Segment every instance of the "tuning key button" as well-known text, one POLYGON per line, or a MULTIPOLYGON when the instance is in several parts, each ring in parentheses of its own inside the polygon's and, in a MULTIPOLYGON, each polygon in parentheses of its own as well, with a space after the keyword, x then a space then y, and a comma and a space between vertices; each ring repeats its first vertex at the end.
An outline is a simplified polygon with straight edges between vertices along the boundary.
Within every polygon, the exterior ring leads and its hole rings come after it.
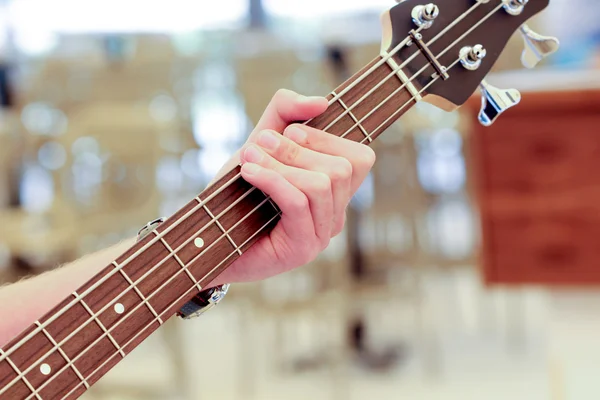
POLYGON ((474 46, 466 46, 461 49, 459 53, 460 60, 463 67, 469 70, 477 70, 480 66, 482 62, 486 55, 486 49, 481 45, 479 44, 474 46))
POLYGON ((520 32, 524 39, 525 47, 521 57, 521 60, 524 66, 528 68, 533 68, 546 57, 556 52, 559 48, 560 44, 558 39, 554 37, 540 35, 534 31, 526 24, 525 24, 520 27, 520 32))
POLYGON ((505 11, 511 15, 520 15, 525 7, 529 0, 501 0, 504 4, 503 8, 504 6, 505 11))
POLYGON ((419 5, 413 8, 411 15, 414 23, 419 27, 426 29, 430 28, 435 20, 439 14, 439 7, 432 3, 425 5, 419 5))
POLYGON ((521 99, 521 95, 519 91, 515 89, 507 89, 509 90, 500 89, 491 85, 485 81, 481 82, 480 87, 482 94, 482 104, 479 116, 479 120, 482 125, 487 126, 491 126, 501 114, 510 108, 518 104, 521 99))

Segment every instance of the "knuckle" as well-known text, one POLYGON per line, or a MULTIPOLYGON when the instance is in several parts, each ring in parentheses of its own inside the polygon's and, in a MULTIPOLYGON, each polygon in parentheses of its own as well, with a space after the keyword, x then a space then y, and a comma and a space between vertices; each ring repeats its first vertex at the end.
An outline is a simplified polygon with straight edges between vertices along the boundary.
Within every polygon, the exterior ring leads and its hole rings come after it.
POLYGON ((353 172, 353 168, 351 163, 346 158, 342 157, 336 157, 336 159, 331 171, 330 171, 329 175, 332 182, 342 182, 351 179, 353 172))
POLYGON ((300 196, 295 196, 291 203, 291 208, 300 213, 309 210, 309 202, 307 197, 306 196, 302 196, 298 195, 300 196))
POLYGON ((328 195, 331 191, 331 180, 327 174, 321 173, 315 173, 311 180, 311 191, 315 193, 315 194, 319 196, 323 196, 328 195))
POLYGON ((364 147, 361 152, 360 158, 359 159, 359 163, 361 167, 367 169, 371 169, 373 166, 376 160, 376 155, 372 148, 365 146, 364 147))
POLYGON ((300 150, 300 146, 292 142, 288 142, 286 141, 284 145, 280 146, 278 150, 278 155, 282 163, 289 165, 293 164, 298 157, 300 150))

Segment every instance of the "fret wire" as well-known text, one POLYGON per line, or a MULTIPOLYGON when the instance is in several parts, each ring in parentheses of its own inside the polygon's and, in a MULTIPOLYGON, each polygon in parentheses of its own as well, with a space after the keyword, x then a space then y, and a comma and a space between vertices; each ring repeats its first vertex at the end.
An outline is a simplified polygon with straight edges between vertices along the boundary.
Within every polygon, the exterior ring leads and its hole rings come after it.
MULTIPOLYGON (((122 277, 129 283, 130 287, 134 289, 140 300, 144 301, 145 297, 134 282, 133 282, 129 276, 117 262, 113 261, 111 264, 118 269, 122 277)), ((156 318, 160 320, 157 313, 152 305, 148 302, 146 302, 146 305, 149 310, 156 318)), ((114 299, 118 301, 118 298, 114 299)), ((161 323, 162 325, 162 320, 161 323)))
MULTIPOLYGON (((396 75, 397 70, 394 70, 389 74, 354 103, 349 107, 349 110, 345 111, 335 119, 326 126, 323 130, 327 131, 337 123, 350 111, 361 104, 370 96, 377 90, 382 86, 392 77, 396 75)), ((380 55, 381 60, 374 64, 378 67, 372 70, 374 71, 386 62, 391 56, 392 58, 393 53, 387 53, 383 56, 380 55)), ((418 51, 405 60, 399 67, 398 65, 398 70, 408 65, 408 63, 418 56, 421 53, 418 51)), ((410 39, 408 36, 401 44, 406 45, 410 39)), ((334 95, 334 97, 336 100, 344 95, 340 95, 337 99, 334 95)), ((347 88, 340 93, 347 92, 347 88)), ((416 73, 413 77, 413 80, 416 76, 416 73)), ((335 102, 330 102, 331 105, 335 102)))
MULTIPOLYGON (((394 96, 398 94, 401 90, 405 88, 406 84, 402 84, 401 86, 396 89, 390 94, 380 103, 371 110, 366 115, 361 118, 359 122, 361 123, 372 115, 390 100, 394 96)), ((392 114, 392 116, 387 119, 384 124, 380 125, 368 135, 371 142, 372 140, 372 135, 382 126, 386 123, 399 112, 402 110, 413 101, 416 101, 415 97, 411 97, 408 101, 392 114)), ((419 70, 408 82, 412 81, 431 65, 427 64, 419 70)), ((345 138, 357 125, 353 125, 342 135, 339 137, 345 138)), ((426 86, 428 87, 435 79, 426 86)), ((418 93, 421 93, 425 90, 423 89, 418 93)))
MULTIPOLYGON (((407 36, 404 40, 399 43, 389 54, 390 55, 384 57, 371 67, 354 81, 350 83, 347 87, 338 94, 338 97, 334 96, 330 101, 329 99, 329 105, 333 104, 340 98, 346 94, 360 83, 369 76, 382 65, 386 62, 387 58, 393 56, 411 40, 410 36, 407 36)), ((423 28, 421 25, 415 32, 417 33, 421 31, 423 28)), ((315 118, 312 118, 303 123, 307 124, 311 122, 315 118)), ((339 119, 332 123, 333 124, 340 120, 339 119)), ((325 131, 331 127, 324 129, 325 131)), ((342 116, 338 117, 341 118, 342 116)))
MULTIPOLYGON (((367 77, 385 61, 381 60, 378 64, 374 65, 371 69, 364 73, 355 81, 348 86, 345 90, 340 93, 340 96, 348 92, 352 88, 367 77)), ((228 187, 242 175, 239 173, 227 182, 208 197, 205 201, 205 203, 211 200, 228 187)), ((199 209, 202 207, 196 206, 164 231, 160 235, 164 235, 176 227, 184 220, 199 209)), ((151 241, 144 246, 129 257, 122 265, 123 267, 136 258, 157 241, 151 241)), ((75 304, 72 302, 56 313, 50 318, 44 322, 44 326, 52 322, 63 314, 75 304)), ((82 295, 86 295, 110 278, 114 273, 113 271, 105 276, 85 291, 82 295)), ((10 354, 34 336, 37 332, 33 332, 24 338, 18 343, 12 346, 8 350, 7 354, 10 354)), ((395 48, 396 52, 410 39, 408 36, 404 41, 395 48)), ((389 53, 390 58, 395 52, 393 51, 389 53)), ((421 27, 419 27, 416 31, 417 32, 421 31, 421 27)), ((0 362, 4 358, 0 356, 0 362)), ((2 392, 0 389, 0 395, 2 392)))
MULTIPOLYGON (((358 119, 351 111, 342 99, 341 96, 338 100, 338 101, 343 108, 348 112, 348 114, 352 119, 355 123, 354 127, 358 126, 361 131, 364 135, 369 141, 370 142, 372 142, 372 139, 371 139, 369 134, 359 121, 358 119)), ((335 95, 337 93, 334 91, 331 92, 335 95)))
MULTIPOLYGON (((409 104, 410 104, 410 100, 397 110, 389 117, 375 129, 372 133, 373 134, 383 127, 400 112, 409 104)), ((419 93, 421 93, 425 91, 425 90, 439 79, 439 77, 436 77, 430 82, 421 89, 419 93)), ((453 62, 447 69, 448 71, 453 67, 459 62, 460 62, 460 58, 459 58, 453 62)))
MULTIPOLYGON (((393 58, 388 58, 387 63, 392 69, 395 73, 401 83, 406 85, 407 89, 414 98, 418 101, 422 100, 420 93, 413 83, 411 82, 402 69, 396 62, 393 58)), ((383 51, 382 54, 387 54, 387 52, 383 51)))
MULTIPOLYGON (((203 202, 205 203, 209 201, 210 197, 203 202)), ((221 187, 220 189, 221 191, 227 187, 221 187)), ((270 197, 269 197, 265 200, 267 200, 271 201, 270 197)), ((124 262, 123 265, 119 266, 122 268, 125 264, 124 262)), ((141 278, 137 281, 139 281, 144 278, 141 278)), ((223 236, 222 236, 218 239, 220 240, 223 236)), ((80 328, 82 328, 86 325, 84 325, 80 328)), ((251 192, 254 188, 250 190, 251 192)), ((163 235, 166 231, 162 233, 163 235)), ((109 305, 111 304, 107 304, 107 306, 109 305)), ((226 209, 224 212, 227 211, 226 209)), ((191 237, 190 240, 188 241, 191 241, 191 237)), ((123 295, 124 293, 120 294, 123 295)), ((114 325, 117 326, 118 324, 114 325)), ((196 207, 198 207, 197 205, 196 207)), ((136 308, 137 310, 137 307, 136 308)), ((114 326, 113 327, 114 329, 114 326)))
MULTIPOLYGON (((391 57, 397 53, 410 39, 408 36, 400 43, 386 56, 359 77, 338 95, 342 96, 361 82, 384 63, 387 57, 391 57)), ((430 45, 439 39, 444 34, 483 3, 478 2, 456 19, 431 40, 427 45, 430 45)), ((5 356, 0 356, 0 362, 24 343, 31 339, 37 332, 33 332, 25 337, 20 342, 8 349, 5 356)), ((239 173, 208 197, 205 201, 208 201, 219 194, 242 175, 239 173)), ((166 234, 172 229, 177 226, 185 219, 195 212, 198 208, 194 208, 187 213, 166 230, 161 233, 166 234)), ((140 249, 126 260, 123 265, 125 265, 138 256, 155 242, 150 242, 140 249)), ((59 317, 76 303, 70 303, 44 323, 48 324, 59 317)), ((113 275, 109 274, 94 285, 98 286, 113 275)), ((92 286, 83 293, 84 297, 96 287, 92 286)), ((336 99, 335 97, 329 101, 331 105, 336 99)), ((418 33, 423 27, 419 27, 415 32, 418 33)), ((476 28, 481 23, 477 23, 472 29, 476 28)), ((487 18, 497 10, 495 9, 492 13, 488 14, 487 18)))
POLYGON ((11 367, 17 375, 17 378, 13 379, 10 384, 6 386, 6 388, 10 387, 15 382, 21 379, 32 393, 28 396, 35 395, 36 399, 42 400, 38 393, 39 389, 34 389, 34 388, 26 377, 24 372, 21 372, 19 368, 14 363, 6 353, 0 348, 0 356, 6 357, 3 359, 6 360, 11 367))
MULTIPOLYGON (((221 216, 228 212, 236 205, 255 190, 256 188, 252 187, 218 215, 221 216)), ((106 310, 132 288, 129 287, 98 311, 98 315, 106 310)), ((170 257, 166 257, 150 270, 140 277, 135 283, 136 285, 166 261, 170 257)), ((63 339, 59 345, 62 345, 85 327, 92 320, 88 320, 87 322, 79 327, 64 339, 63 339)), ((175 251, 178 251, 194 239, 195 234, 179 246, 175 251)), ((254 210, 251 211, 251 212, 235 224, 231 229, 233 229, 246 219, 254 210)), ((161 286, 158 290, 162 289, 165 285, 173 280, 178 274, 178 272, 161 286)), ((5 388, 0 389, 0 394, 2 394, 6 389, 8 387, 14 383, 12 380, 5 388)), ((125 318, 123 318, 110 328, 109 331, 120 324, 125 318)), ((209 225, 209 223, 200 229, 196 234, 203 232, 209 225)), ((51 349, 41 358, 43 358, 56 349, 51 349)), ((204 250, 199 256, 212 247, 212 243, 210 246, 204 249, 204 250)), ((221 240, 225 236, 220 236, 215 242, 215 243, 221 240)), ((129 312, 127 316, 138 308, 139 305, 129 312)), ((125 262, 118 267, 121 268, 127 264, 125 262)), ((147 299, 151 298, 155 292, 147 299)), ((2 361, 3 357, 0 357, 0 361, 2 361)), ((47 320, 43 325, 49 322, 47 320)), ((226 188, 222 188, 219 190, 223 190, 226 188)), ((166 230, 161 233, 168 232, 166 230)), ((29 372, 28 369, 25 373, 29 372)))
MULTIPOLYGON (((192 282, 197 288, 199 292, 202 292, 203 290, 199 283, 191 273, 185 266, 185 265, 178 255, 177 255, 171 247, 166 241, 163 236, 162 238, 161 236, 161 241, 170 253, 170 256, 173 256, 175 259, 186 273, 192 282)), ((158 232, 154 229, 153 233, 158 236, 158 232)))
MULTIPOLYGON (((329 102, 330 105, 335 103, 340 98, 371 74, 378 68, 385 63, 412 39, 408 36, 389 52, 386 51, 382 52, 383 56, 377 63, 355 81, 353 82, 339 94, 339 97, 334 96, 329 102)), ((468 10, 455 19, 452 23, 447 26, 428 42, 426 46, 429 46, 437 41, 438 39, 480 6, 483 2, 478 1, 468 10)), ((396 69, 381 82, 364 95, 349 108, 352 109, 361 103, 385 82, 397 73, 396 69)), ((398 66, 398 70, 405 67, 411 61, 419 55, 421 51, 416 51, 413 55, 404 61, 402 65, 398 66)), ((327 131, 345 115, 344 113, 322 130, 327 131)), ((488 14, 484 20, 495 13, 501 7, 498 7, 488 14)), ((481 22, 478 22, 469 32, 479 26, 481 22)), ((418 33, 423 29, 423 25, 414 32, 418 33)), ((304 123, 307 124, 315 118, 313 118, 304 123)), ((419 74, 413 74, 413 78, 419 74)), ((409 82, 413 80, 411 78, 409 82)))
MULTIPOLYGON (((278 217, 281 213, 279 212, 242 244, 242 247, 255 237, 267 226, 278 217)), ((232 256, 238 252, 233 251, 215 267, 200 279, 200 283, 209 276, 232 256)), ((88 346, 78 355, 72 360, 75 361, 83 355, 105 336, 103 335, 88 346)), ((156 321, 154 318, 150 323, 131 338, 123 347, 127 346, 156 321)), ((229 230, 233 230, 235 227, 246 219, 262 206, 267 200, 264 200, 234 226, 229 230)), ((165 282, 150 295, 149 298, 160 291, 165 286, 170 283, 171 280, 181 272, 179 270, 175 275, 165 282)), ((194 285, 171 304, 174 305, 178 303, 186 297, 194 289, 194 285)), ((139 304, 134 308, 122 319, 109 329, 109 331, 113 329, 134 312, 139 306, 139 304)), ((225 237, 223 234, 218 240, 214 242, 207 248, 203 252, 207 251, 210 247, 225 237)), ((92 375, 110 360, 113 357, 111 356, 99 367, 90 376, 92 375)), ((189 264, 193 263, 203 254, 201 253, 194 258, 189 264)), ((41 386, 42 388, 54 378, 52 377, 41 386)), ((159 316, 160 316, 171 307, 167 307, 159 316)))
MULTIPOLYGON (((220 222, 212 213, 205 204, 203 207, 206 213, 210 216, 212 220, 219 228, 223 233, 225 233, 227 238, 241 256, 242 252, 237 245, 226 231, 220 222)), ((195 199, 200 203, 202 203, 201 199, 198 197, 195 199)))
MULTIPOLYGON (((12 353, 24 343, 31 339, 37 332, 32 332, 15 345, 8 349, 8 353, 3 351, 0 355, 0 361, 8 359, 8 355, 12 353)), ((128 258, 124 264, 124 265, 137 257, 150 246, 153 242, 151 241, 128 258)), ((221 187, 206 200, 207 201, 219 193, 227 187, 241 175, 238 174, 221 187)), ((57 313, 53 315, 50 319, 44 323, 48 324, 53 320, 57 318, 69 309, 74 303, 68 305, 57 313)), ((173 224, 170 228, 162 233, 165 234, 175 227, 179 225, 179 223, 193 213, 196 209, 193 209, 173 224)), ((499 7, 490 13, 481 21, 471 28, 471 32, 474 29, 491 16, 499 7)), ((478 2, 474 7, 478 7, 481 3, 478 2)), ((473 7, 466 13, 467 14, 472 11, 473 7)), ((87 290, 90 291, 95 287, 91 287, 87 290)), ((6 390, 0 390, 0 394, 5 391, 6 390)), ((103 277, 106 279, 111 275, 103 277)), ((10 387, 14 381, 13 382, 6 387, 10 387)), ((102 282, 97 282, 96 285, 98 285, 102 282)), ((442 31, 438 36, 441 36, 442 31)), ((463 14, 462 18, 466 14, 463 14)), ((363 79, 365 74, 363 74, 363 79)))
MULTIPOLYGON (((249 238, 242 244, 242 247, 248 243, 253 239, 263 230, 278 217, 282 214, 279 212, 266 223, 249 238)), ((132 342, 141 334, 150 327, 152 326, 155 321, 153 320, 147 325, 134 335, 125 345, 126 346, 132 342)), ((201 281, 207 277, 229 259, 237 253, 236 251, 233 251, 223 260, 210 272, 201 279, 201 281)), ((112 355, 94 370, 89 374, 92 376, 103 368, 117 353, 112 355)), ((187 292, 183 294, 176 300, 171 304, 173 305, 177 304, 186 297, 193 288, 189 288, 187 292)), ((77 385, 64 397, 68 398, 79 385, 77 385)), ((165 310, 163 313, 167 311, 165 310)))
MULTIPOLYGON (((44 328, 42 328, 42 331, 50 342, 57 347, 59 352, 65 361, 70 364, 72 369, 84 385, 85 385, 86 389, 90 389, 90 385, 80 372, 76 366, 72 363, 70 359, 62 349, 62 348, 57 345, 57 343, 50 333, 44 328)), ((41 322, 37 321, 34 323, 39 327, 41 327, 41 322)))
MULTIPOLYGON (((0 356, 0 361, 12 353, 38 333, 40 332, 37 328, 5 352, 5 356, 0 356)), ((161 232, 161 235, 165 235, 180 224, 184 220, 201 208, 201 205, 197 205, 165 230, 161 232)), ((159 240, 155 238, 149 242, 126 259, 121 266, 124 266, 136 258, 159 240)), ((42 325, 46 327, 61 316, 73 306, 77 303, 73 301, 45 321, 42 325)), ((239 178, 241 177, 241 173, 238 173, 225 184, 219 188, 206 199, 207 202, 217 196, 239 178)), ((116 271, 111 271, 94 284, 83 293, 82 296, 89 294, 116 273, 116 271)), ((0 395, 4 391, 0 388, 0 395)))
POLYGON ((73 296, 78 299, 80 303, 90 315, 92 317, 92 321, 95 321, 99 325, 101 329, 104 333, 103 336, 106 335, 118 351, 122 356, 123 358, 126 356, 123 350, 118 344, 112 335, 107 329, 97 316, 95 315, 91 309, 84 300, 77 292, 73 292, 73 296))

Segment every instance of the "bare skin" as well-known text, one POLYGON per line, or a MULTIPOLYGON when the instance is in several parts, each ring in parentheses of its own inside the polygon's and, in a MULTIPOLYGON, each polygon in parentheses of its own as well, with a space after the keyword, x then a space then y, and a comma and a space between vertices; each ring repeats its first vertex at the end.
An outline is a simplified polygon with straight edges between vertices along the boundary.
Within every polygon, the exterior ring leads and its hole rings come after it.
MULTIPOLYGON (((375 161, 375 154, 369 147, 298 124, 289 125, 294 121, 311 119, 327 109, 327 99, 320 97, 305 97, 287 90, 281 90, 274 97, 246 143, 221 170, 215 180, 237 165, 242 164, 242 177, 270 196, 282 211, 281 220, 269 234, 261 239, 213 282, 211 286, 227 283, 258 281, 280 274, 311 262, 328 246, 330 239, 342 231, 345 221, 345 211, 353 195, 367 176, 375 161)), ((47 273, 0 288, 0 345, 6 343, 74 291, 134 244, 133 238, 105 250, 88 256, 47 273)))

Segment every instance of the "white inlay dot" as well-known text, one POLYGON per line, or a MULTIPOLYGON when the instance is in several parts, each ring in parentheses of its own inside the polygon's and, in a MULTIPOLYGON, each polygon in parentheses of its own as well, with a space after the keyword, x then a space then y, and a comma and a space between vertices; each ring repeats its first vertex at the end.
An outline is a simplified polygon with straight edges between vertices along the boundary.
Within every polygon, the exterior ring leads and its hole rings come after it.
POLYGON ((40 366, 40 372, 44 375, 49 375, 51 372, 51 368, 49 364, 45 363, 40 366))
POLYGON ((115 303, 114 309, 116 313, 121 314, 125 311, 125 308, 123 304, 119 303, 117 303, 116 305, 115 303))
POLYGON ((201 238, 199 237, 194 240, 194 245, 198 248, 202 248, 204 245, 204 240, 201 238))

